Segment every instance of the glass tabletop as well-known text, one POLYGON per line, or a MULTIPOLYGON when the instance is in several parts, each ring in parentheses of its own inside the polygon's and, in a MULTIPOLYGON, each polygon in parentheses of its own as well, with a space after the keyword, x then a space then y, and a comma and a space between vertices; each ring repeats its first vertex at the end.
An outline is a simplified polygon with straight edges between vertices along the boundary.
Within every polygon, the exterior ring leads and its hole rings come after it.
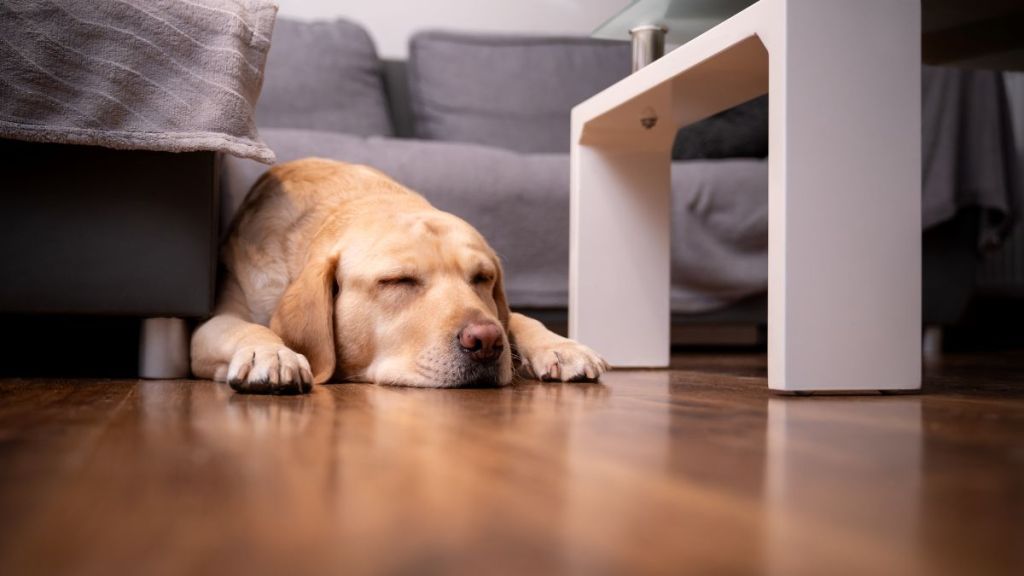
POLYGON ((634 0, 620 12, 593 31, 592 37, 627 41, 630 37, 630 29, 643 25, 660 25, 667 29, 666 41, 671 44, 680 45, 699 35, 752 4, 757 0, 634 0))

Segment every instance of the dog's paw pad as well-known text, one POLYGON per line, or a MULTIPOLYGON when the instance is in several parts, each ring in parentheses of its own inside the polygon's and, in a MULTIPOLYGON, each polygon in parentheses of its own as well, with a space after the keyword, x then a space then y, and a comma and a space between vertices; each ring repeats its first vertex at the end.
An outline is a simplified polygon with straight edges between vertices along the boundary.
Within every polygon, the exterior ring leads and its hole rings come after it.
POLYGON ((233 389, 241 393, 260 394, 302 394, 312 391, 313 375, 307 359, 303 356, 284 346, 274 345, 263 346, 245 347, 236 351, 229 365, 227 376, 227 381, 233 389))

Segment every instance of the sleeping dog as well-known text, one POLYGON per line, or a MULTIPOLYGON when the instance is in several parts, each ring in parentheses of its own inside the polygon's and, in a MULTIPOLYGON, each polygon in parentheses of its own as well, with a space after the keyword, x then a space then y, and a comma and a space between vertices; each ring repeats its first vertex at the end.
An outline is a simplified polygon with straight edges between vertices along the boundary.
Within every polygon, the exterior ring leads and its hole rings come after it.
POLYGON ((221 256, 225 270, 214 316, 195 331, 191 344, 192 370, 196 376, 228 382, 236 391, 254 393, 304 393, 329 380, 427 387, 448 387, 510 384, 515 374, 554 381, 595 380, 609 367, 603 359, 585 346, 548 331, 540 322, 510 311, 504 294, 501 263, 480 233, 463 220, 434 208, 426 199, 371 168, 312 158, 276 166, 263 175, 243 202, 221 256))

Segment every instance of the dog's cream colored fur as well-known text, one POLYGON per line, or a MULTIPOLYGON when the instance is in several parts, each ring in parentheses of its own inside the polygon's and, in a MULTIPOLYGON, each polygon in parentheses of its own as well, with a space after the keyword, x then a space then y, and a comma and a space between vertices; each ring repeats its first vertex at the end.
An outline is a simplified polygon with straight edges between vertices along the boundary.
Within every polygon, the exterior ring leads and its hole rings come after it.
POLYGON ((214 317, 198 328, 192 338, 192 369, 196 376, 230 382, 237 390, 253 392, 300 392, 331 379, 435 387, 482 383, 509 384, 517 368, 523 375, 563 381, 598 378, 608 365, 589 348, 552 333, 539 322, 507 310, 500 262, 483 237, 465 221, 434 208, 422 197, 371 168, 312 158, 275 166, 258 181, 240 209, 222 255, 225 272, 214 317), (457 334, 467 323, 491 321, 502 325, 504 350, 486 373, 457 347, 457 334))

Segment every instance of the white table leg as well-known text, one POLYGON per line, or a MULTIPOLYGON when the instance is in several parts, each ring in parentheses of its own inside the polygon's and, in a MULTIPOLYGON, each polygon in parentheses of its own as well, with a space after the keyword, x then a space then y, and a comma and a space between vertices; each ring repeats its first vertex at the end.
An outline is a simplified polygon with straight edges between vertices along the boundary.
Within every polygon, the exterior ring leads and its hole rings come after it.
POLYGON ((666 150, 637 150, 626 148, 593 148, 574 144, 572 197, 570 285, 570 337, 579 339, 603 354, 615 366, 648 367, 666 367, 669 361, 670 213, 670 160, 666 150))
POLYGON ((920 4, 914 0, 762 0, 740 14, 576 107, 573 112, 570 271, 570 335, 602 353, 615 366, 666 366, 669 358, 669 148, 676 123, 695 121, 759 93, 767 64, 770 96, 769 273, 769 387, 781 390, 877 390, 912 389, 920 387, 920 4), (649 107, 661 117, 655 129, 645 131, 636 124, 649 107), (757 37, 768 50, 754 49, 757 37))
POLYGON ((884 0, 788 0, 776 3, 774 29, 769 32, 770 76, 769 297, 769 387, 781 390, 835 390, 914 389, 920 386, 921 267, 920 8, 916 2, 884 0))

